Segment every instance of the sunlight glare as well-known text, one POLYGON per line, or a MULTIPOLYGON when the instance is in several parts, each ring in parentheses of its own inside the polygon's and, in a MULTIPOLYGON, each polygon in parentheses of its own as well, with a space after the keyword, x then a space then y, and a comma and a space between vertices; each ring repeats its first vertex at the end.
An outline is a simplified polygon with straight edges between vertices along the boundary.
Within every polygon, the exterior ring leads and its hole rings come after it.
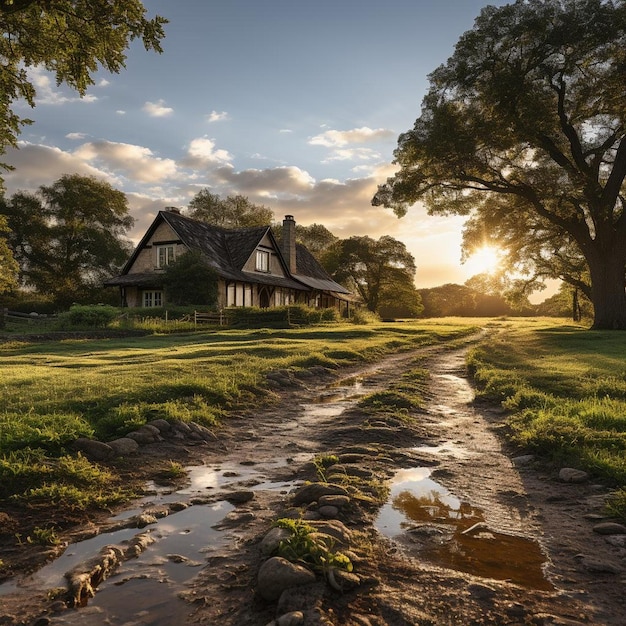
POLYGON ((501 250, 493 246, 483 246, 472 253, 468 258, 465 265, 469 273, 473 276, 473 275, 485 273, 490 274, 494 273, 499 267, 500 259, 502 254, 501 250))

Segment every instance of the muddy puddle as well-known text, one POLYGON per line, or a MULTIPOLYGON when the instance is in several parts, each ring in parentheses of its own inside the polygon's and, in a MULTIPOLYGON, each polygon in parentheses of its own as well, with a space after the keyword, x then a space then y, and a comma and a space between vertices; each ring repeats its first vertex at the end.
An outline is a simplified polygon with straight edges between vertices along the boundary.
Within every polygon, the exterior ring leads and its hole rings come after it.
MULTIPOLYGON (((184 487, 174 488, 151 481, 146 484, 144 496, 134 502, 132 507, 109 519, 110 524, 120 523, 145 513, 170 510, 168 514, 142 529, 135 527, 106 532, 68 546, 60 556, 24 580, 8 582, 0 585, 0 604, 3 595, 66 588, 65 573, 97 556, 104 546, 117 545, 123 547, 140 535, 149 534, 150 542, 146 550, 134 558, 125 560, 98 587, 96 595, 83 607, 55 616, 54 624, 79 625, 131 624, 135 626, 168 626, 183 622, 189 611, 189 604, 178 597, 189 590, 189 584, 211 556, 238 543, 237 522, 229 523, 229 514, 237 516, 236 507, 225 499, 227 493, 239 490, 270 491, 285 496, 301 483, 294 481, 278 481, 271 478, 289 465, 305 463, 313 457, 311 453, 297 453, 276 458, 257 467, 255 462, 242 460, 186 467, 186 481, 184 487), (182 510, 174 510, 175 503, 183 503, 182 510)), ((280 425, 287 432, 318 419, 339 415, 366 393, 361 378, 355 377, 336 382, 321 392, 314 402, 301 405, 302 411, 298 418, 280 425)))
MULTIPOLYGON (((481 509, 459 499, 430 477, 430 469, 423 467, 398 470, 391 483, 389 500, 380 511, 375 525, 379 532, 406 545, 409 553, 419 559, 436 565, 490 579, 503 580, 525 587, 542 590, 552 590, 553 586, 545 577, 546 558, 537 542, 490 528, 481 509)), ((441 450, 448 450, 442 445, 441 450)))

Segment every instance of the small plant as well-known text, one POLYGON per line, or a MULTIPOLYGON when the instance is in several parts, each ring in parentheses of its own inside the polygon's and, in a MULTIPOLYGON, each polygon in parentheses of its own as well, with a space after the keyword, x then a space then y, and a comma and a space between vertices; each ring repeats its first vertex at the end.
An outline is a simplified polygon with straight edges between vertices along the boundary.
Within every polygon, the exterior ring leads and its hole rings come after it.
POLYGON ((626 520, 626 488, 622 488, 622 489, 615 491, 608 500, 607 505, 607 509, 610 514, 615 515, 622 518, 626 520))
POLYGON ((333 454, 322 454, 315 457, 313 461, 317 474, 321 481, 326 482, 326 470, 333 465, 339 462, 338 456, 333 454))
POLYGON ((295 563, 299 563, 327 576, 330 569, 341 569, 350 572, 354 569, 349 557, 342 553, 333 551, 335 542, 333 538, 326 537, 319 539, 313 536, 315 529, 301 520, 286 518, 281 518, 275 522, 274 526, 288 530, 292 534, 288 539, 281 541, 277 550, 277 555, 295 563))
POLYGON ((160 474, 162 478, 174 480, 184 477, 187 473, 183 465, 175 461, 170 460, 166 466, 160 474))
POLYGON ((27 538, 27 543, 37 543, 44 546, 54 546, 59 545, 61 541, 53 527, 43 528, 39 527, 35 527, 31 536, 27 538))

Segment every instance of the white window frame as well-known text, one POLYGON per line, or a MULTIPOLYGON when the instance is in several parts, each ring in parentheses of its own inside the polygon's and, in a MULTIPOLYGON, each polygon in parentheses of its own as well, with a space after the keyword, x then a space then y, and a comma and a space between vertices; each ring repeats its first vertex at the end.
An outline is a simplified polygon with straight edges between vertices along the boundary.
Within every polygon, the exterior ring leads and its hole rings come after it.
POLYGON ((260 272, 269 273, 270 271, 270 255, 269 251, 261 250, 257 249, 256 254, 256 258, 255 269, 260 272))
POLYGON ((153 290, 149 291, 142 291, 142 305, 144 308, 163 307, 163 291, 159 290, 153 290))
POLYGON ((156 267, 160 269, 164 268, 170 265, 175 259, 175 247, 172 243, 167 245, 156 245, 156 267))

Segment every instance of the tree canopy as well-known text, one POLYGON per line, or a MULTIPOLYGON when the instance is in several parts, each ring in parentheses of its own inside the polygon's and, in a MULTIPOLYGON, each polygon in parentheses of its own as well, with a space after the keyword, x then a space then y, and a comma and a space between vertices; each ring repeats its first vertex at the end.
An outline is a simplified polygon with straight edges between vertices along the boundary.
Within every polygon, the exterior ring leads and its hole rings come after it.
MULTIPOLYGON (((13 103, 23 98, 31 107, 35 106, 36 91, 27 68, 40 66, 53 73, 58 84, 65 83, 83 96, 88 87, 94 83, 93 76, 100 66, 113 73, 118 73, 125 65, 125 51, 133 39, 141 39, 146 49, 161 52, 160 42, 164 35, 164 26, 168 21, 159 15, 151 19, 145 18, 146 10, 140 0, 0 0, 0 26, 2 33, 0 40, 0 94, 0 154, 5 154, 7 146, 16 146, 21 125, 32 123, 30 119, 22 118, 13 111, 13 103)), ((4 169, 11 169, 6 164, 0 164, 4 169)))
POLYGON ((271 209, 263 205, 257 205, 251 202, 247 197, 240 195, 229 196, 222 198, 217 194, 213 194, 208 188, 204 188, 195 195, 188 205, 190 217, 224 228, 233 228, 263 226, 267 226, 272 223, 274 215, 271 209))
POLYGON ((389 236, 384 236, 377 240, 364 236, 354 236, 348 239, 338 241, 323 255, 323 265, 339 283, 344 284, 358 293, 369 310, 373 312, 380 312, 381 308, 393 308, 395 312, 392 316, 417 316, 421 311, 421 301, 413 282, 416 269, 414 259, 403 243, 389 236), (401 308, 404 314, 398 313, 401 308))
POLYGON ((52 295, 58 304, 65 306, 83 297, 87 291, 100 286, 102 280, 115 274, 128 257, 131 245, 124 237, 135 220, 130 216, 126 195, 97 178, 66 174, 50 186, 41 186, 36 194, 19 193, 0 202, 0 215, 5 216, 10 230, 7 240, 20 267, 21 282, 35 288, 39 293, 52 295))
POLYGON ((509 5, 484 7, 474 26, 459 39, 452 57, 430 75, 430 88, 414 127, 400 136, 394 159, 400 170, 379 189, 372 203, 389 207, 402 216, 417 200, 425 203, 431 213, 469 215, 464 244, 470 247, 486 240, 499 244, 508 254, 509 267, 528 276, 528 283, 547 277, 561 278, 580 288, 594 304, 594 328, 626 328, 626 224, 624 186, 626 171, 626 99, 624 95, 626 68, 626 5, 624 0, 519 0, 509 5))
POLYGON ((18 266, 7 240, 8 229, 6 217, 0 214, 0 294, 10 291, 17 287, 18 266))

